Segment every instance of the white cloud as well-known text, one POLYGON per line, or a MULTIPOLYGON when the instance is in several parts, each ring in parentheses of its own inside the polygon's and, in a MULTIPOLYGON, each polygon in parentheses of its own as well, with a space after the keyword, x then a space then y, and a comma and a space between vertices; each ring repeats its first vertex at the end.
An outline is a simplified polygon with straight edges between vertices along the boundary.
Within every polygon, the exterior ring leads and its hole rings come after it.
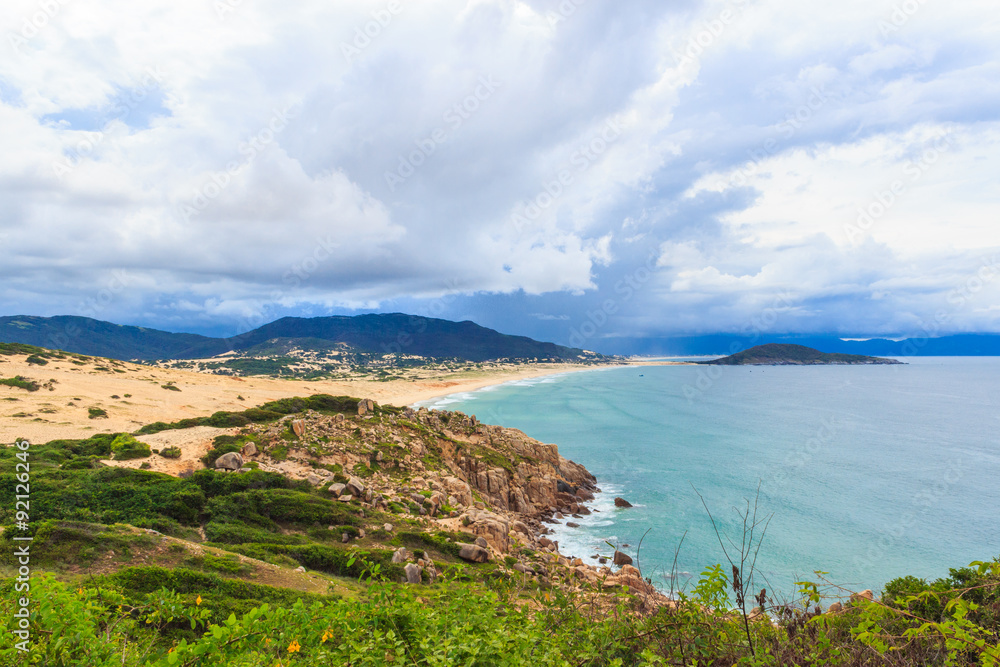
MULTIPOLYGON (((738 322, 780 289, 793 288, 803 325, 825 326, 843 313, 830 299, 878 300, 857 322, 872 327, 928 310, 969 258, 1000 245, 996 225, 1000 73, 993 3, 923 4, 912 15, 894 16, 895 1, 852 0, 824 7, 789 0, 641 1, 619 6, 584 3, 561 21, 549 20, 561 3, 544 0, 439 0, 390 8, 388 0, 231 3, 232 12, 195 0, 65 2, 34 31, 24 28, 40 10, 37 0, 12 0, 0 23, 0 123, 6 129, 0 163, 0 204, 5 310, 71 314, 115 269, 128 269, 135 278, 105 314, 163 322, 200 312, 206 321, 293 309, 375 306, 402 298, 432 298, 448 292, 541 295, 585 309, 653 248, 661 248, 662 275, 635 300, 660 316, 642 326, 710 330, 738 322), (844 232, 897 179, 906 190, 859 236, 844 232), (952 142, 915 181, 907 170, 941 134, 952 142), (390 189, 385 179, 409 159, 412 172, 390 189), (294 105, 299 112, 275 131, 274 115, 294 105), (511 219, 543 201, 527 227, 511 219), (918 265, 927 284, 905 279, 918 265)), ((991 326, 995 312, 969 309, 967 326, 991 326)))

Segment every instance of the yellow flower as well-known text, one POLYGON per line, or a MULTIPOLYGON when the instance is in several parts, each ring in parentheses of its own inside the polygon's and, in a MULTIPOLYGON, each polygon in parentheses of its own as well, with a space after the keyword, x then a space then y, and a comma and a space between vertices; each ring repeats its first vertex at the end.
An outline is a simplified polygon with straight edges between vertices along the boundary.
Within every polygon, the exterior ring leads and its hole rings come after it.
POLYGON ((288 647, 288 652, 292 653, 301 651, 301 645, 296 641, 298 640, 293 640, 288 647))
POLYGON ((83 589, 81 588, 79 588, 77 592, 77 594, 82 596, 84 593, 83 589))
POLYGON ((200 595, 199 594, 196 600, 196 605, 200 606, 202 599, 200 595))
POLYGON ((321 643, 325 643, 327 640, 332 638, 334 636, 333 635, 329 629, 325 630, 323 635, 321 639, 321 643))

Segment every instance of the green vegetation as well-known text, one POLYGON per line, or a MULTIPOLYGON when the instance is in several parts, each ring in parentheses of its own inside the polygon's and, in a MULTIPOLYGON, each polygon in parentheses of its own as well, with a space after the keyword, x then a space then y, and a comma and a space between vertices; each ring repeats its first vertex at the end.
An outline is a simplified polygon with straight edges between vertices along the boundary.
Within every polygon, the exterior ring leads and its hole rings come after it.
POLYGON ((64 353, 30 345, 18 343, 0 343, 0 356, 26 355, 39 357, 45 359, 52 359, 50 358, 63 359, 67 357, 64 353))
POLYGON ((172 446, 161 449, 158 453, 161 457, 172 459, 179 459, 182 455, 182 450, 178 447, 172 446))
MULTIPOLYGON (((1000 657, 1000 561, 974 563, 933 582, 906 576, 889 583, 880 602, 857 598, 838 613, 817 614, 813 608, 841 591, 823 583, 801 582, 797 599, 778 602, 761 595, 767 616, 753 621, 732 610, 735 583, 721 566, 707 567, 694 589, 679 595, 677 604, 653 610, 642 597, 586 585, 580 594, 561 586, 562 566, 545 560, 545 577, 531 578, 513 570, 518 558, 532 555, 526 549, 485 564, 469 565, 458 560, 459 545, 474 538, 465 532, 420 532, 420 521, 394 518, 395 532, 378 529, 388 517, 351 503, 341 503, 309 484, 258 471, 231 475, 203 469, 183 479, 146 471, 102 466, 98 460, 138 447, 129 434, 99 434, 85 440, 59 440, 31 447, 31 516, 46 519, 29 525, 32 541, 31 654, 16 651, 15 537, 13 503, 0 505, 0 582, 0 664, 220 666, 419 665, 580 665, 585 667, 675 665, 997 665, 1000 657), (445 575, 431 580, 425 571, 421 585, 401 585, 402 565, 390 562, 398 545, 437 563, 445 575), (273 581, 327 581, 349 592, 342 598, 261 586, 263 569, 247 557, 275 564, 273 581), (209 544, 196 550, 133 525, 196 541, 201 529, 209 544), (133 565, 155 552, 175 563, 173 568, 133 565), (301 565, 312 572, 302 576, 290 570, 301 565)), ((9 499, 17 492, 17 447, 0 447, 0 495, 9 499)), ((222 435, 212 446, 216 450, 240 446, 242 438, 222 435)))
POLYGON ((308 410, 314 410, 326 414, 344 413, 352 414, 357 412, 358 399, 342 396, 338 397, 322 394, 303 398, 282 399, 240 412, 217 412, 208 417, 186 419, 171 423, 157 422, 144 426, 135 433, 139 435, 146 435, 173 429, 184 429, 199 426, 212 426, 220 428, 241 427, 253 423, 265 423, 275 421, 286 415, 298 413, 308 410))
POLYGON ((134 437, 128 434, 121 434, 115 438, 111 445, 111 450, 115 460, 128 460, 149 457, 152 453, 149 445, 138 440, 134 437))
MULTIPOLYGON (((0 616, 4 625, 0 648, 2 664, 170 666, 211 664, 220 666, 431 665, 469 665, 480 667, 531 665, 568 666, 743 665, 760 667, 774 665, 996 665, 1000 659, 995 612, 1000 581, 1000 562, 972 564, 976 587, 932 594, 947 600, 938 621, 906 611, 906 605, 923 603, 920 594, 885 603, 857 600, 840 613, 818 615, 799 606, 790 606, 770 620, 750 622, 746 641, 742 616, 712 611, 698 592, 681 596, 676 606, 638 614, 641 602, 622 593, 610 594, 601 609, 557 589, 527 593, 500 578, 486 584, 447 578, 431 585, 403 586, 386 582, 382 556, 359 550, 343 561, 340 554, 324 566, 356 573, 370 582, 363 596, 342 599, 285 591, 195 570, 134 567, 76 584, 66 584, 44 574, 32 580, 33 613, 29 621, 34 656, 16 651, 14 578, 0 582, 0 616), (972 591, 987 604, 982 606, 967 597, 972 591)), ((272 550, 310 552, 322 562, 323 550, 273 546, 272 550)), ((209 565, 231 576, 232 565, 217 557, 209 565)), ((801 604, 811 604, 817 596, 807 584, 801 604)))
POLYGON ((868 364, 900 364, 896 360, 877 357, 836 353, 824 353, 809 347, 792 344, 780 344, 772 343, 754 347, 723 358, 698 363, 709 365, 781 365, 868 364))
POLYGON ((39 391, 40 385, 33 380, 20 376, 14 376, 16 377, 5 379, 0 379, 0 385, 14 387, 24 389, 30 392, 39 391))
POLYGON ((89 419, 107 418, 107 413, 104 409, 95 407, 88 408, 88 413, 89 419))
POLYGON ((32 354, 25 359, 26 363, 33 365, 38 365, 43 366, 49 363, 46 359, 41 356, 36 354, 32 354))
POLYGON ((168 382, 165 384, 161 385, 161 388, 172 391, 179 392, 182 390, 172 382, 168 382))

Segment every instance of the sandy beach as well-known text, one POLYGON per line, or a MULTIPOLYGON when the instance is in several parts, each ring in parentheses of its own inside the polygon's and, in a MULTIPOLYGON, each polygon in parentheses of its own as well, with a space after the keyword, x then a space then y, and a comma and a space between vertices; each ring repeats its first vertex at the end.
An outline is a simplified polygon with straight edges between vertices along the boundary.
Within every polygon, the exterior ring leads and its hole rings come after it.
POLYGON ((488 365, 472 370, 423 372, 403 380, 310 381, 257 377, 236 377, 160 368, 96 358, 84 362, 71 359, 51 360, 44 366, 28 364, 24 355, 0 357, 0 378, 25 377, 43 386, 33 393, 17 387, 0 386, 0 442, 11 442, 16 438, 26 438, 35 443, 60 438, 82 438, 95 433, 133 431, 148 423, 211 415, 217 411, 239 411, 276 399, 322 393, 372 399, 380 403, 402 406, 454 393, 470 391, 514 380, 591 369, 596 366, 573 364, 488 365), (92 410, 104 410, 106 416, 90 417, 92 410))

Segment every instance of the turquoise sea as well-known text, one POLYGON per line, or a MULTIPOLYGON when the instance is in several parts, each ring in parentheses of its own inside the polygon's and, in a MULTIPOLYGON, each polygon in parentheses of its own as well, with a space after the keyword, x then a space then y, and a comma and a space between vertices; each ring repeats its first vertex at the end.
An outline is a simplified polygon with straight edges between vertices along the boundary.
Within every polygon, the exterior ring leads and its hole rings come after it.
POLYGON ((740 367, 674 366, 617 367, 515 382, 432 401, 424 405, 474 414, 482 421, 517 428, 542 441, 557 444, 562 454, 593 471, 603 492, 593 506, 600 511, 577 521, 581 527, 554 526, 562 552, 584 558, 613 552, 606 542, 631 545, 623 550, 633 555, 644 534, 639 559, 643 572, 665 588, 692 587, 705 566, 721 562, 730 570, 699 493, 722 531, 738 545, 743 537, 738 512, 753 504, 759 484, 758 518, 772 515, 759 553, 757 585, 788 595, 795 582, 822 570, 830 581, 850 589, 879 588, 894 577, 910 574, 931 579, 947 575, 948 569, 1000 555, 1000 358, 905 358, 902 366, 740 367), (613 508, 616 494, 636 505, 630 509, 613 508))

